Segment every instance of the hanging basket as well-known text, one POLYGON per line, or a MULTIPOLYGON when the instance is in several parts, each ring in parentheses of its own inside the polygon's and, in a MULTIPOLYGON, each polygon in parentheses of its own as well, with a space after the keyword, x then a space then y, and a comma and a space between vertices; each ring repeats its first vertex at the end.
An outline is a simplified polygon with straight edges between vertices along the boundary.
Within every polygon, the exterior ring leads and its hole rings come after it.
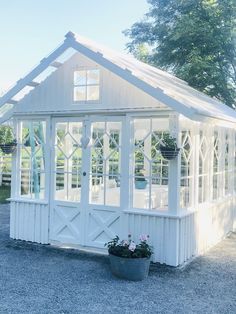
POLYGON ((161 145, 160 146, 160 151, 162 155, 163 158, 168 160, 172 160, 178 156, 180 149, 181 148, 171 148, 161 145))
POLYGON ((14 141, 10 143, 0 144, 0 147, 3 153, 6 154, 11 154, 15 152, 17 146, 17 142, 15 141, 14 141))

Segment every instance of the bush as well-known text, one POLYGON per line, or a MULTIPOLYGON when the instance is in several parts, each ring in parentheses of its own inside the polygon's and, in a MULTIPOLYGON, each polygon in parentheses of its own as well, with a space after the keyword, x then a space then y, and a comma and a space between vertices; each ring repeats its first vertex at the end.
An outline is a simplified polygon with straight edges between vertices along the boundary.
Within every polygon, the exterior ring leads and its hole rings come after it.
POLYGON ((120 240, 118 236, 117 236, 112 240, 104 245, 108 247, 108 253, 119 257, 130 258, 148 258, 152 255, 153 251, 151 246, 147 243, 149 236, 147 235, 141 235, 140 237, 140 241, 137 245, 131 238, 131 235, 128 235, 128 240, 120 240))

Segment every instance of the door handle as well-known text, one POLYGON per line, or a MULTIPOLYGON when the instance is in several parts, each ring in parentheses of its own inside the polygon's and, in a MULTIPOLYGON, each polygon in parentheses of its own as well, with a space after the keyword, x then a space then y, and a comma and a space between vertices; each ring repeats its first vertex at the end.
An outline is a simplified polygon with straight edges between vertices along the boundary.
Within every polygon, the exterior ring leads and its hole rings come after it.
POLYGON ((81 173, 84 175, 82 176, 86 176, 86 172, 81 173))

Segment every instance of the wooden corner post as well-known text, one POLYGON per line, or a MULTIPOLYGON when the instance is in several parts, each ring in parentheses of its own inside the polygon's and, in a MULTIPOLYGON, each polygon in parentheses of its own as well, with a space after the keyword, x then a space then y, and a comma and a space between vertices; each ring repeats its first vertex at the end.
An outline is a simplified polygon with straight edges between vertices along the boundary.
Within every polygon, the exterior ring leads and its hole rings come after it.
MULTIPOLYGON (((181 151, 180 151, 177 157, 172 160, 169 161, 168 190, 168 203, 169 211, 174 214, 178 215, 180 208, 180 169, 181 155, 181 151)), ((180 135, 181 137, 179 122, 179 114, 171 114, 169 117, 169 127, 170 135, 176 138, 178 148, 180 148, 181 140, 180 135)))

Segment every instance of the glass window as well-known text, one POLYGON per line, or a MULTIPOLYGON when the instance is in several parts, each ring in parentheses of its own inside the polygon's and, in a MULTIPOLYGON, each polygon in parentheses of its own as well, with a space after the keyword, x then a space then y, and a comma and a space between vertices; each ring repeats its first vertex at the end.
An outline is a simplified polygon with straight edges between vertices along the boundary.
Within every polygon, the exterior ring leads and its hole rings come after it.
POLYGON ((93 70, 87 70, 87 85, 98 85, 99 83, 99 70, 97 69, 93 70))
POLYGON ((20 144, 20 195, 25 197, 37 199, 45 199, 45 156, 46 122, 40 121, 21 121, 20 141, 19 146, 20 144))
POLYGON ((222 154, 221 155, 220 144, 220 139, 219 132, 220 131, 216 130, 214 132, 214 140, 213 159, 213 183, 212 181, 213 187, 213 200, 215 200, 219 198, 220 196, 220 186, 222 173, 220 165, 220 161, 222 154))
POLYGON ((74 85, 78 86, 82 86, 80 85, 85 86, 86 84, 86 72, 85 70, 81 70, 79 71, 75 71, 74 74, 74 85))
POLYGON ((92 69, 88 70, 78 70, 74 72, 74 101, 84 102, 87 101, 98 101, 100 98, 100 71, 97 69, 92 69))
POLYGON ((230 194, 233 190, 233 186, 234 182, 233 183, 234 169, 234 159, 233 144, 233 140, 234 140, 232 132, 228 131, 228 133, 226 130, 225 137, 225 164, 224 162, 225 168, 225 178, 224 182, 225 184, 224 188, 225 194, 226 195, 230 194))
POLYGON ((92 133, 90 169, 90 195, 89 200, 90 204, 96 204, 114 206, 120 206, 120 174, 121 152, 121 134, 122 122, 96 122, 92 123, 92 133))
POLYGON ((234 192, 236 192, 236 132, 235 134, 234 132, 233 137, 234 144, 233 157, 234 173, 233 172, 234 179, 234 183, 233 181, 234 185, 234 192))
POLYGON ((191 192, 193 188, 193 152, 192 135, 190 130, 183 130, 181 135, 181 148, 182 146, 181 155, 181 175, 180 196, 180 205, 183 209, 184 208, 191 206, 193 201, 191 198, 191 192))
POLYGON ((198 169, 199 167, 198 186, 198 203, 202 203, 206 201, 208 196, 209 196, 209 192, 207 191, 208 187, 208 181, 209 177, 208 166, 209 158, 208 160, 209 150, 209 139, 206 134, 205 130, 200 130, 199 137, 199 164, 198 169))
POLYGON ((99 86, 87 86, 87 100, 90 101, 95 101, 99 99, 99 86))
POLYGON ((82 138, 83 127, 82 122, 62 122, 56 124, 55 156, 55 162, 56 166, 55 171, 55 199, 59 200, 72 201, 76 201, 80 202, 81 196, 81 179, 82 159, 81 136, 82 138))
POLYGON ((134 119, 133 124, 132 167, 130 179, 131 195, 131 205, 133 208, 152 209, 167 209, 168 205, 168 161, 163 158, 160 152, 160 143, 164 133, 168 130, 168 119, 153 118, 139 119, 134 119))
POLYGON ((74 87, 74 100, 77 101, 82 101, 86 100, 86 87, 84 86, 77 86, 79 87, 74 87))

